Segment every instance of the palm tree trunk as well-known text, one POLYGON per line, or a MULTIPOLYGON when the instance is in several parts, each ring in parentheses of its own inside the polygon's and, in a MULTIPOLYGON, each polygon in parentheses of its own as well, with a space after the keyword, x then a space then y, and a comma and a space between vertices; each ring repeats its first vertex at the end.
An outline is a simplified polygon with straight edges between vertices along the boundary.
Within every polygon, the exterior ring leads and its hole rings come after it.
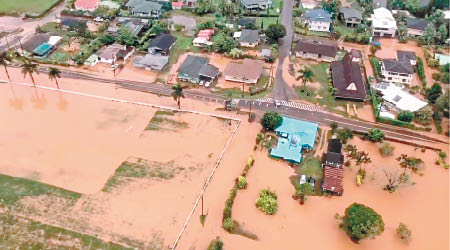
POLYGON ((181 105, 180 98, 179 96, 177 100, 178 108, 181 109, 181 105))
POLYGON ((4 65, 5 72, 10 83, 11 81, 10 76, 8 70, 7 71, 7 67, 8 66, 4 65))
POLYGON ((56 76, 55 80, 57 87, 58 91, 59 89, 59 85, 57 77, 56 76))
POLYGON ((36 86, 35 81, 33 76, 32 73, 29 73, 29 75, 31 79, 34 86, 35 88, 36 86))
POLYGON ((299 201, 300 205, 304 205, 305 197, 303 194, 301 196, 300 194, 299 201))

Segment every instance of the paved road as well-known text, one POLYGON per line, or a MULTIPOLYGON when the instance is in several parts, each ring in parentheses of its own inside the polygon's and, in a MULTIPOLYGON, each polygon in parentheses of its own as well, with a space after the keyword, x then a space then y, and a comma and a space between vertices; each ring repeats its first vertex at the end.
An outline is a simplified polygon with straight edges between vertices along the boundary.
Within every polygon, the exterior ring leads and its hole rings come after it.
MULTIPOLYGON (((242 109, 250 109, 250 104, 252 110, 265 111, 274 110, 284 115, 295 118, 316 122, 323 125, 328 125, 332 122, 337 122, 341 127, 345 127, 361 133, 366 133, 369 129, 376 128, 382 129, 385 133, 387 138, 397 140, 419 140, 431 142, 439 142, 448 143, 418 133, 414 131, 384 124, 378 124, 344 117, 325 111, 314 105, 309 105, 298 103, 294 101, 282 101, 280 106, 276 107, 272 98, 263 98, 255 100, 239 100, 238 107, 242 109)), ((97 82, 115 84, 127 89, 169 96, 172 92, 171 87, 163 84, 148 83, 128 80, 102 78, 95 75, 65 70, 62 70, 62 77, 75 79, 88 80, 92 81, 93 83, 97 82)), ((214 94, 195 89, 188 89, 184 91, 187 98, 195 99, 195 100, 212 102, 224 104, 227 99, 223 96, 214 94)), ((43 73, 47 72, 46 67, 40 67, 40 71, 43 73)))
POLYGON ((283 1, 282 19, 281 22, 286 28, 286 36, 279 41, 279 47, 278 49, 279 57, 277 70, 275 76, 275 84, 271 94, 271 97, 278 100, 282 100, 286 101, 293 100, 297 99, 296 95, 293 90, 284 80, 282 74, 282 66, 285 58, 289 57, 289 53, 290 53, 293 34, 292 23, 292 18, 293 0, 283 1))

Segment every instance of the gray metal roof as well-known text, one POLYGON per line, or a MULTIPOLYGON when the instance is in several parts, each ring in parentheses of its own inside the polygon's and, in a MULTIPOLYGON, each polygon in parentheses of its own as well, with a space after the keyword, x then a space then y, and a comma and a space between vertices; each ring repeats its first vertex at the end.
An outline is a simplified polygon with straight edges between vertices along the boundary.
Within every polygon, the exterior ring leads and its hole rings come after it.
POLYGON ((159 68, 163 68, 168 62, 169 61, 169 57, 167 56, 157 55, 147 54, 144 56, 139 56, 135 57, 134 64, 138 64, 140 65, 149 67, 156 66, 159 68))
POLYGON ((406 22, 407 28, 414 29, 418 30, 425 31, 426 27, 427 27, 429 22, 425 19, 415 18, 406 18, 406 22))
POLYGON ((185 74, 190 76, 191 77, 198 77, 199 73, 203 66, 207 64, 209 60, 205 57, 190 55, 189 54, 183 63, 179 68, 178 71, 179 74, 185 74))
POLYGON ((386 71, 397 72, 397 73, 412 74, 414 73, 413 69, 410 63, 410 61, 402 61, 390 59, 386 59, 382 60, 382 62, 384 65, 386 71))
POLYGON ((305 19, 312 21, 323 22, 332 22, 331 18, 332 16, 332 14, 325 10, 321 9, 314 9, 304 13, 302 17, 305 19))
POLYGON ((362 15, 361 11, 358 10, 354 8, 346 7, 340 7, 339 11, 342 15, 343 13, 344 19, 353 18, 355 18, 362 19, 362 15))
POLYGON ((259 35, 258 30, 254 30, 244 29, 241 31, 241 35, 239 39, 239 42, 250 43, 254 43, 258 42, 259 38, 259 35))

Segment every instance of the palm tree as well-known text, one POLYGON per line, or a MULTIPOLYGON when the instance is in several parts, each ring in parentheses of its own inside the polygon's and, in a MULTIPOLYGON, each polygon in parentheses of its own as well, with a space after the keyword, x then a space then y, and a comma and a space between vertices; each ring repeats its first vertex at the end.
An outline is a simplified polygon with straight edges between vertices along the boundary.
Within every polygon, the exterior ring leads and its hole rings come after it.
POLYGON ((307 82, 311 82, 312 80, 313 75, 314 75, 310 68, 309 68, 305 66, 300 71, 302 75, 303 88, 303 92, 305 90, 307 82))
POLYGON ((58 90, 59 88, 58 78, 61 78, 61 72, 58 68, 50 67, 49 70, 48 75, 50 80, 55 80, 55 82, 57 86, 58 90))
POLYGON ((9 82, 11 81, 10 78, 9 73, 7 69, 8 63, 10 62, 11 58, 12 57, 5 52, 1 52, 3 53, 0 53, 0 66, 1 64, 4 68, 6 74, 9 81, 9 82))
POLYGON ((177 84, 173 86, 172 87, 173 92, 171 94, 174 100, 176 101, 179 108, 180 110, 181 108, 180 102, 181 98, 185 98, 185 96, 183 92, 183 89, 186 87, 179 85, 181 84, 177 84))
POLYGON ((33 75, 33 73, 39 74, 38 68, 38 64, 34 63, 29 59, 24 59, 24 60, 21 66, 24 77, 28 74, 30 77, 34 86, 36 86, 33 75))

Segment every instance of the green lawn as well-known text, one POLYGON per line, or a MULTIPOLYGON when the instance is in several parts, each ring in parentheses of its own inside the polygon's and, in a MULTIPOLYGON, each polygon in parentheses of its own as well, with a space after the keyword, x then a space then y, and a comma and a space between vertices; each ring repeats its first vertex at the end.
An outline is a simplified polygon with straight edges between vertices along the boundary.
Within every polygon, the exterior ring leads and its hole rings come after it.
POLYGON ((41 15, 58 3, 61 0, 17 0, 13 1, 9 0, 0 0, 0 15, 19 15, 23 13, 32 16, 36 16, 36 17, 41 15))
POLYGON ((171 66, 177 62, 180 56, 181 55, 186 52, 189 48, 194 47, 192 44, 193 37, 189 37, 185 36, 182 32, 174 32, 170 34, 174 35, 177 39, 176 42, 171 51, 169 57, 169 61, 167 66, 165 67, 164 72, 169 72, 171 66))
POLYGON ((46 184, 32 180, 23 178, 13 177, 5 175, 0 174, 0 202, 7 205, 13 205, 19 200, 24 197, 30 196, 51 195, 62 197, 71 200, 75 201, 82 196, 81 194, 63 189, 58 187, 46 184))
POLYGON ((323 172, 321 162, 319 158, 315 158, 311 156, 307 155, 309 156, 305 156, 303 160, 298 169, 300 173, 305 175, 308 177, 313 177, 317 179, 322 179, 323 177, 323 172))
MULTIPOLYGON (((226 95, 227 91, 231 91, 233 94, 232 98, 258 99, 267 95, 271 92, 273 85, 273 83, 270 87, 262 91, 255 94, 251 94, 248 92, 244 92, 244 95, 242 95, 242 87, 229 89, 222 88, 218 88, 216 87, 213 89, 214 93, 219 94, 226 95)), ((267 84, 269 80, 269 76, 262 76, 258 81, 253 87, 258 89, 262 89, 267 84)))
MULTIPOLYGON (((279 17, 256 17, 256 28, 261 29, 261 23, 263 23, 263 29, 265 29, 271 24, 276 24, 279 17)), ((279 21, 280 23, 280 20, 279 21)))
POLYGON ((69 52, 61 50, 57 50, 57 51, 52 52, 50 56, 47 58, 50 60, 54 60, 59 63, 66 63, 70 60, 71 56, 71 54, 69 52))
POLYGON ((312 78, 313 82, 319 82, 322 84, 328 84, 329 78, 330 78, 330 74, 326 71, 328 70, 330 65, 327 63, 319 63, 321 64, 317 64, 309 65, 308 68, 310 68, 313 73, 313 77, 312 78))

